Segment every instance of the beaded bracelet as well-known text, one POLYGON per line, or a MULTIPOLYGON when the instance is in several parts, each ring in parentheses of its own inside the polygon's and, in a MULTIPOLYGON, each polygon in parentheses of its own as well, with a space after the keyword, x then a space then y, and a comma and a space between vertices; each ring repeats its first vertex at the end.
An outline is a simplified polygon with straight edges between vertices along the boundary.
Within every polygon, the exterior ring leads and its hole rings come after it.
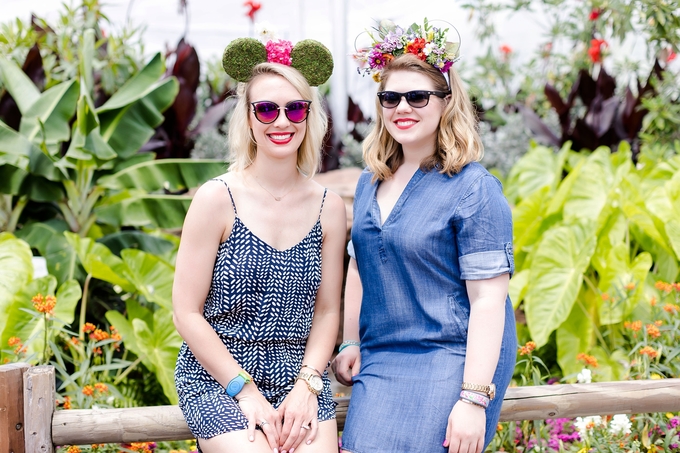
POLYGON ((481 405, 474 402, 470 401, 466 399, 460 398, 459 401, 461 401, 467 404, 468 404, 485 409, 485 407, 481 405))
POLYGON ((341 345, 339 346, 338 351, 339 353, 343 351, 346 348, 350 346, 360 346, 360 342, 359 341, 351 340, 346 340, 348 341, 343 341, 341 345))
POLYGON ((460 398, 466 401, 468 401, 480 406, 481 407, 487 408, 491 400, 486 396, 472 391, 462 390, 460 393, 460 398))

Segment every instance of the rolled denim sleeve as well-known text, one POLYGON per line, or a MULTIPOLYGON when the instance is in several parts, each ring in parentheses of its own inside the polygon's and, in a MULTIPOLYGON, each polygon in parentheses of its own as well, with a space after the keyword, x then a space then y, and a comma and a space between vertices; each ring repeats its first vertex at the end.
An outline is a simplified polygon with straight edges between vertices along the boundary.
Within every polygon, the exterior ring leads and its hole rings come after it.
POLYGON ((480 177, 472 183, 456 210, 456 214, 454 218, 459 264, 461 272, 461 280, 479 280, 492 278, 507 273, 511 276, 514 272, 514 263, 512 241, 512 217, 510 208, 502 192, 502 185, 493 175, 487 174, 480 177))

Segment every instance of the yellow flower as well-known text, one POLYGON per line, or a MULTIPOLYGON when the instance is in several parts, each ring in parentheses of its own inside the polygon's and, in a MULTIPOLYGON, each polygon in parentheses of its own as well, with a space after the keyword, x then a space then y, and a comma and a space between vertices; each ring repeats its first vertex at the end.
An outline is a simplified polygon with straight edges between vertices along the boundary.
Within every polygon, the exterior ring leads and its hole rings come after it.
POLYGON ((651 379, 654 380, 659 380, 663 378, 658 374, 654 373, 653 373, 651 373, 650 376, 651 379))

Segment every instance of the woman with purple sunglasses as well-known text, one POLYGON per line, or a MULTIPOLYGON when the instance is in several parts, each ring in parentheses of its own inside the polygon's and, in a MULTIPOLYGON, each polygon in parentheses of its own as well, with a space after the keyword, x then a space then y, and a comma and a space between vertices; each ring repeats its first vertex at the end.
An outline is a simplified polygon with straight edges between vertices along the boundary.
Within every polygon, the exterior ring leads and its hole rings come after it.
POLYGON ((339 382, 353 387, 341 444, 345 453, 482 453, 496 432, 503 396, 513 374, 517 344, 513 308, 508 297, 508 282, 513 270, 511 213, 498 180, 477 163, 483 152, 472 105, 452 65, 457 58, 457 46, 445 41, 445 30, 429 26, 426 20, 424 27, 413 26, 406 30, 383 21, 372 46, 357 56, 380 83, 376 99, 377 118, 373 129, 362 146, 367 167, 359 180, 355 194, 350 263, 345 292, 344 340, 332 365, 339 382))
POLYGON ((330 53, 318 42, 306 40, 293 47, 286 41, 269 41, 266 46, 252 39, 238 39, 226 48, 223 63, 228 74, 238 80, 237 103, 229 126, 230 171, 199 188, 187 213, 177 259, 173 292, 174 322, 184 341, 177 360, 175 379, 180 408, 202 452, 305 453, 329 453, 338 451, 335 409, 326 370, 337 337, 346 223, 344 202, 311 179, 319 167, 321 146, 328 122, 315 86, 327 79, 333 69, 330 53), (313 60, 315 71, 311 72, 309 62, 313 60))

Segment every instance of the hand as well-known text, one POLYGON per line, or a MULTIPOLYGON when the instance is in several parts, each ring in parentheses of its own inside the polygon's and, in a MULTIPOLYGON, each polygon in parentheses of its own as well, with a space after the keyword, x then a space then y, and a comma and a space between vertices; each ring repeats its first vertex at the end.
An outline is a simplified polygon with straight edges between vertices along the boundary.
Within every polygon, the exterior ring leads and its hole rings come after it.
POLYGON ((259 425, 272 451, 278 447, 281 434, 281 421, 277 411, 264 397, 257 388, 254 383, 246 384, 236 397, 241 410, 248 420, 248 437, 251 442, 255 440, 255 428, 259 425))
POLYGON ((318 431, 318 398, 307 388, 307 384, 303 380, 298 380, 292 390, 286 397, 278 409, 279 415, 283 421, 283 425, 280 436, 279 451, 282 453, 286 452, 292 453, 306 437, 306 443, 309 444, 315 439, 318 431))
POLYGON ((486 413, 484 408, 479 407, 466 403, 462 401, 458 401, 454 406, 449 416, 446 434, 446 440, 444 446, 448 446, 448 453, 482 453, 484 442, 486 423, 486 413))
POLYGON ((352 377, 359 373, 361 361, 360 347, 352 345, 347 347, 341 352, 336 357, 332 362, 331 367, 336 377, 337 381, 344 385, 349 386, 353 384, 352 377))

